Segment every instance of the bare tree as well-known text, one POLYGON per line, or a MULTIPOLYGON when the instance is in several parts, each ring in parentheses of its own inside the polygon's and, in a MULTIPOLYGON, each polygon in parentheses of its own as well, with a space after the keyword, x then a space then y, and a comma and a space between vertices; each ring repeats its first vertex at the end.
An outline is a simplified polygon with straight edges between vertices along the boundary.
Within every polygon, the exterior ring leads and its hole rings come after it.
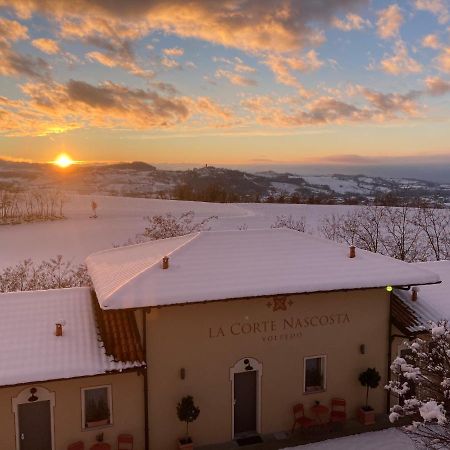
POLYGON ((421 229, 427 241, 431 253, 436 260, 447 259, 450 255, 450 217, 448 209, 440 209, 421 207, 416 210, 416 213, 413 217, 413 221, 416 226, 421 229))
POLYGON ((427 259, 427 247, 424 243, 422 237, 422 230, 414 221, 415 209, 407 205, 399 207, 385 208, 385 217, 383 231, 382 245, 386 254, 397 259, 408 262, 423 261, 427 259))
POLYGON ((183 212, 179 217, 175 216, 170 213, 163 215, 146 216, 144 218, 148 223, 144 231, 141 235, 145 240, 154 240, 185 235, 193 232, 209 230, 208 224, 212 221, 218 219, 218 216, 211 216, 202 220, 199 222, 195 222, 195 213, 192 211, 183 212))
POLYGON ((396 357, 391 366, 391 371, 396 379, 390 381, 386 388, 399 398, 399 403, 391 408, 390 421, 395 422, 402 417, 411 417, 412 425, 405 427, 404 431, 417 442, 429 449, 450 449, 450 424, 446 417, 450 409, 450 329, 447 320, 436 323, 430 323, 428 331, 431 338, 426 340, 418 338, 411 343, 405 343, 410 352, 410 357, 404 358, 396 357))

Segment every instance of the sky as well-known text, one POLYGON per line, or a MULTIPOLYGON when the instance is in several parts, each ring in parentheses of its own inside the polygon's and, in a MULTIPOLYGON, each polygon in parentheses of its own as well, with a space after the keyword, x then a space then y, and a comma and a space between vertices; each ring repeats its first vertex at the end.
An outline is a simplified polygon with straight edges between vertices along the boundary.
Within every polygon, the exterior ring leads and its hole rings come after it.
POLYGON ((78 161, 145 161, 156 164, 267 166, 367 166, 450 164, 450 0, 221 0, 129 0, 122 2, 103 0, 0 0, 0 158, 41 162, 53 160, 58 153, 65 152, 78 161))

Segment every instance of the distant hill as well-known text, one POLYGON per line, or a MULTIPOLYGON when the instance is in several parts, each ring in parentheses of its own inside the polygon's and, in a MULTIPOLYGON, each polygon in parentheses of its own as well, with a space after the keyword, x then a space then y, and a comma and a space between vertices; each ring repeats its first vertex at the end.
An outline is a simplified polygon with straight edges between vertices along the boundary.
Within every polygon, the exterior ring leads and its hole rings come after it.
POLYGON ((364 203, 376 200, 388 202, 397 197, 412 199, 421 198, 435 202, 450 203, 450 185, 430 182, 416 179, 372 177, 363 175, 321 174, 315 176, 267 171, 253 173, 223 168, 207 167, 185 170, 163 170, 141 161, 108 164, 86 165, 75 165, 63 170, 48 164, 35 164, 0 160, 0 190, 17 191, 32 189, 60 189, 72 192, 88 194, 93 193, 111 195, 224 202, 253 202, 257 201, 305 203, 364 203))

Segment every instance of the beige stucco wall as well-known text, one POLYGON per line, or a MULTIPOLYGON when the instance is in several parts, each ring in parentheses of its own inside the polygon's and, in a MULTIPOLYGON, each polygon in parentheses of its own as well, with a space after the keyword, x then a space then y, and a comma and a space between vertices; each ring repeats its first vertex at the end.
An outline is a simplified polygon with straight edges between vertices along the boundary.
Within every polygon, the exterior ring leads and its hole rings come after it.
POLYGON ((232 439, 232 392, 229 369, 240 359, 246 357, 255 358, 262 363, 261 432, 266 433, 290 429, 292 425, 292 406, 301 401, 307 409, 317 400, 328 405, 332 396, 346 398, 350 417, 364 401, 364 390, 357 381, 359 373, 369 367, 375 367, 382 376, 380 387, 370 392, 370 404, 379 412, 384 412, 387 397, 383 387, 386 381, 388 347, 389 295, 382 289, 355 291, 291 296, 286 309, 274 311, 268 304, 271 299, 251 299, 168 307, 152 310, 148 317, 147 351, 149 366, 150 441, 152 450, 169 450, 175 447, 176 438, 183 435, 184 427, 176 418, 176 405, 182 396, 192 394, 201 411, 199 418, 189 429, 197 445, 226 441, 232 439), (327 355, 327 387, 325 393, 303 394, 303 357, 315 355, 327 355), (298 317, 303 325, 291 330, 286 322, 295 323, 298 317), (186 380, 179 379, 180 368, 186 368, 186 380), (366 354, 360 354, 360 344, 366 344, 366 354))
MULTIPOLYGON (((135 450, 144 450, 143 381, 143 376, 138 376, 136 372, 130 372, 121 374, 100 376, 35 384, 55 393, 54 423, 55 435, 55 450, 65 450, 68 445, 79 440, 84 441, 87 450, 95 441, 95 437, 100 431, 104 433, 105 442, 112 444, 112 448, 116 449, 117 435, 121 433, 131 433, 135 440, 135 450), (81 416, 81 388, 108 385, 112 385, 113 425, 86 431, 82 431, 81 416)), ((0 450, 16 450, 15 419, 12 409, 12 399, 25 389, 29 390, 34 385, 0 388, 0 450)))

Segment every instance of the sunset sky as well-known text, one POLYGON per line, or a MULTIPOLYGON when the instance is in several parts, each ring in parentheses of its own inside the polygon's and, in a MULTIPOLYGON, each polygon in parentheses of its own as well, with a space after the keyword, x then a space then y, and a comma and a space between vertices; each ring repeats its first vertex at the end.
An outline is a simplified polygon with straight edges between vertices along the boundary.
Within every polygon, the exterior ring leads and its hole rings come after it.
POLYGON ((112 161, 143 160, 151 163, 228 164, 358 164, 411 162, 450 161, 450 1, 444 0, 365 1, 361 0, 137 0, 117 1, 95 0, 0 0, 0 157, 50 162, 61 151, 80 161, 112 161))

